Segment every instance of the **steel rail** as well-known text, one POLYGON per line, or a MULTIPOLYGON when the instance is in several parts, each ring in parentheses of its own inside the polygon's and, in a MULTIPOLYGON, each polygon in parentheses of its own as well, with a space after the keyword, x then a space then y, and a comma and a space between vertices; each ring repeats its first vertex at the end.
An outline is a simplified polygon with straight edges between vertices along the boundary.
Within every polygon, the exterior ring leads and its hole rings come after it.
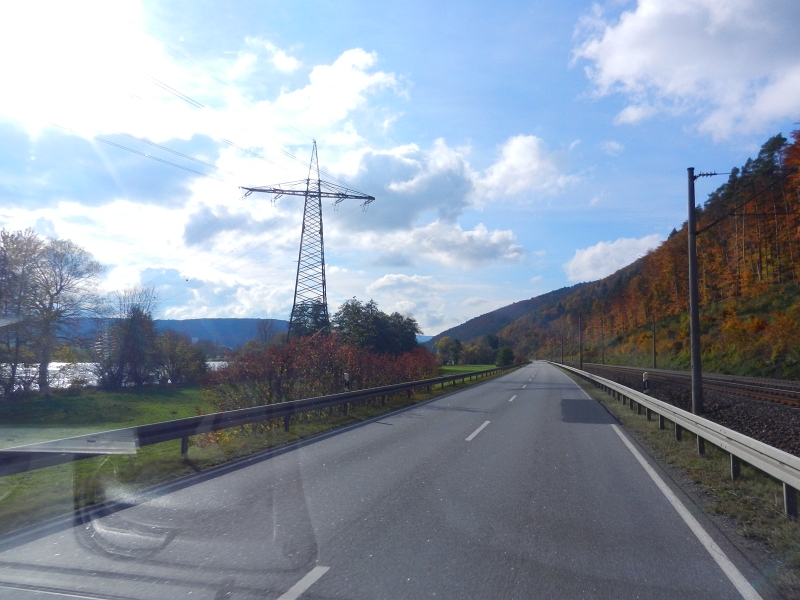
MULTIPOLYGON (((731 393, 790 406, 800 406, 800 389, 769 387, 776 384, 760 384, 752 382, 747 382, 735 379, 736 376, 713 375, 703 374, 703 387, 712 390, 731 393)), ((691 380, 691 374, 672 371, 647 369, 614 365, 600 365, 592 363, 584 366, 599 370, 627 373, 637 373, 648 372, 650 379, 661 381, 687 383, 691 380)), ((795 382, 785 382, 787 386, 795 382)))
POLYGON ((419 388, 429 388, 433 386, 497 374, 516 367, 512 365, 483 371, 479 371, 347 392, 324 396, 271 404, 107 431, 8 448, 0 450, 0 477, 25 472, 103 455, 116 454, 135 454, 139 447, 181 439, 181 452, 185 455, 188 448, 188 438, 196 435, 268 420, 283 418, 286 429, 292 416, 315 410, 343 405, 346 413, 348 403, 403 392, 410 392, 419 388))
POLYGON ((652 414, 659 415, 659 426, 664 430, 666 420, 675 425, 675 438, 681 440, 681 430, 685 429, 695 434, 698 441, 698 452, 704 453, 706 440, 731 455, 731 475, 734 480, 739 476, 741 460, 779 480, 783 485, 785 514, 794 517, 798 517, 797 498, 797 491, 800 487, 800 457, 793 455, 699 416, 600 376, 565 365, 549 362, 553 365, 573 373, 602 389, 632 408, 636 404, 638 414, 643 407, 649 420, 652 414))

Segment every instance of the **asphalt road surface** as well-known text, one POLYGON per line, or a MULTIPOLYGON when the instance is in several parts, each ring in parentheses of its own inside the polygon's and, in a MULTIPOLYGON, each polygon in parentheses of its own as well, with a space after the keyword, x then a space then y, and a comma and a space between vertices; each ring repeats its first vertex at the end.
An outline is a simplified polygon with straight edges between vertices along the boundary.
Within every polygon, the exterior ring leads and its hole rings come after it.
POLYGON ((690 502, 668 497, 670 485, 656 483, 662 471, 634 455, 635 448, 607 412, 555 367, 536 362, 497 379, 249 463, 183 487, 146 498, 130 496, 131 507, 98 519, 77 515, 80 524, 24 541, 7 541, 0 556, 0 598, 240 599, 605 598, 739 598, 750 592, 737 567, 753 579, 744 560, 700 515, 694 531, 673 502, 696 514, 690 502))

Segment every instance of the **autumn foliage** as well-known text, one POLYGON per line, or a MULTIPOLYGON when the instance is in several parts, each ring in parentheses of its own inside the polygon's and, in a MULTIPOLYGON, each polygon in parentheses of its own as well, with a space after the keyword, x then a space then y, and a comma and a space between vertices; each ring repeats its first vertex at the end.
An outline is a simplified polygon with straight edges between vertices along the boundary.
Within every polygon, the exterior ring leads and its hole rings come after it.
POLYGON ((351 390, 362 389, 430 378, 438 376, 438 364, 432 353, 420 348, 395 356, 373 353, 368 350, 340 343, 333 335, 294 339, 285 344, 239 354, 229 361, 226 367, 213 373, 209 390, 210 400, 220 410, 230 410, 337 393, 345 391, 343 374, 349 372, 351 390))
MULTIPOLYGON (((789 142, 779 134, 766 142, 755 159, 750 159, 740 168, 734 168, 726 181, 697 209, 699 278, 704 364, 710 370, 797 378, 800 374, 800 288, 800 131, 794 131, 789 142)), ((559 358, 563 340, 565 359, 576 354, 579 312, 584 340, 584 360, 600 360, 604 350, 608 362, 651 365, 652 315, 656 318, 659 366, 685 368, 689 362, 687 226, 685 222, 657 249, 614 274, 599 281, 580 285, 568 297, 541 307, 497 333, 517 351, 530 357, 559 358)))

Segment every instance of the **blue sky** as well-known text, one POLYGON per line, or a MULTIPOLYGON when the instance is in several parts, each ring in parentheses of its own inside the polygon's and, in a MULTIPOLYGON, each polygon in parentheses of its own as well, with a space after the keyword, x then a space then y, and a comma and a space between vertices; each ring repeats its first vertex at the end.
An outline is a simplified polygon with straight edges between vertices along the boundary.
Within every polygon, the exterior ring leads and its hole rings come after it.
MULTIPOLYGON (((328 292, 332 310, 349 297, 377 300, 381 308, 414 314, 428 335, 508 303, 613 272, 655 246, 686 219, 686 168, 725 171, 752 156, 769 136, 796 128, 800 107, 800 4, 774 0, 647 0, 627 2, 309 2, 77 1, 69 3, 32 1, 5 8, 0 27, 0 71, 5 85, 0 104, 0 226, 73 239, 106 265, 103 286, 110 291, 144 283, 158 288, 162 317, 289 317, 302 207, 297 198, 242 197, 238 187, 302 179, 314 137, 323 170, 378 198, 364 213, 354 203, 325 209, 328 292)), ((698 199, 720 182, 699 180, 698 199)))

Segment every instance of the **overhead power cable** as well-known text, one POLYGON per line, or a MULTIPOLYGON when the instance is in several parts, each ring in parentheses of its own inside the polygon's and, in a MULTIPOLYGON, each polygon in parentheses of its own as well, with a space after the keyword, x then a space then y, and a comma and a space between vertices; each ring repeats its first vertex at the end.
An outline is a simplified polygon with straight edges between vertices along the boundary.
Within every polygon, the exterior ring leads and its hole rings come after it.
POLYGON ((186 102, 196 108, 203 108, 206 106, 185 94, 184 94, 152 76, 144 73, 143 76, 149 79, 158 86, 186 102))
MULTIPOLYGON (((213 179, 226 183, 231 183, 225 179, 209 174, 205 173, 162 159, 147 153, 142 152, 103 138, 98 136, 92 136, 92 139, 138 155, 182 170, 190 172, 202 177, 213 179)), ((61 125, 51 122, 54 126, 79 136, 77 132, 61 125)))
MULTIPOLYGON (((258 102, 243 93, 193 60, 185 54, 171 46, 147 30, 135 23, 129 21, 146 34, 151 37, 201 70, 219 83, 235 92, 244 99, 255 106, 258 102)), ((196 108, 204 108, 205 105, 186 94, 170 86, 164 82, 148 74, 142 74, 163 89, 171 93, 196 108)), ((222 139, 222 141, 250 155, 272 164, 276 163, 229 140, 222 139)), ((282 149, 278 150, 287 157, 301 164, 306 168, 311 167, 309 163, 289 152, 282 149)), ((345 182, 323 170, 319 171, 329 179, 335 181, 342 185, 349 185, 345 182)), ((284 121, 288 126, 309 139, 313 138, 290 123, 284 121)))
MULTIPOLYGON (((144 33, 157 41, 174 53, 180 56, 224 86, 230 89, 253 105, 257 104, 257 101, 251 98, 210 71, 179 50, 170 45, 143 27, 129 20, 127 21, 140 29, 144 33)), ((287 125, 302 135, 311 140, 313 138, 290 123, 286 122, 287 125)))
POLYGON ((745 205, 787 178, 800 168, 800 167, 794 167, 768 185, 746 199, 737 205, 730 211, 712 222, 696 232, 698 235, 715 226, 728 217, 733 215, 738 210, 745 205))
POLYGON ((138 137, 126 132, 117 132, 121 135, 129 137, 138 141, 152 146, 194 162, 215 170, 233 175, 233 172, 221 169, 215 165, 201 160, 177 151, 143 138, 138 137))

